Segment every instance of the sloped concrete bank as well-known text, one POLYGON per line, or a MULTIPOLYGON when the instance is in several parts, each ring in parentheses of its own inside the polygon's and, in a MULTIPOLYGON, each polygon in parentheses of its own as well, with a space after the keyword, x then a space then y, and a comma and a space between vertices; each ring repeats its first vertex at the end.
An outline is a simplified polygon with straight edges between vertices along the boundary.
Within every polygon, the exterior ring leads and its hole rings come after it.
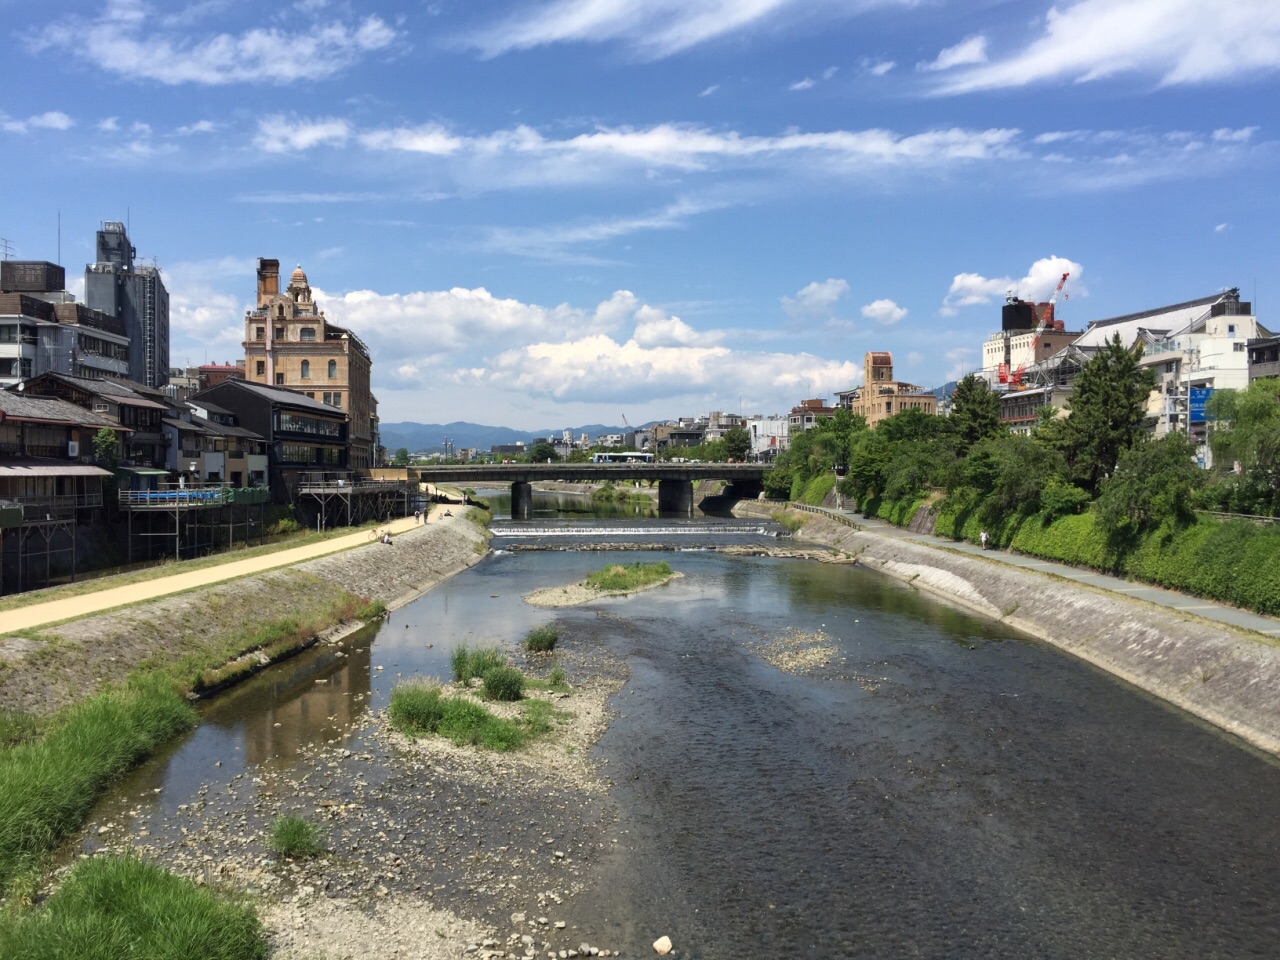
MULTIPOLYGON (((988 560, 855 529, 819 515, 808 514, 796 538, 827 545, 852 556, 860 563, 1007 624, 1081 658, 1273 754, 1280 754, 1280 648, 1252 635, 1131 598, 988 560)), ((742 502, 735 511, 743 515, 767 515, 777 508, 742 502)))

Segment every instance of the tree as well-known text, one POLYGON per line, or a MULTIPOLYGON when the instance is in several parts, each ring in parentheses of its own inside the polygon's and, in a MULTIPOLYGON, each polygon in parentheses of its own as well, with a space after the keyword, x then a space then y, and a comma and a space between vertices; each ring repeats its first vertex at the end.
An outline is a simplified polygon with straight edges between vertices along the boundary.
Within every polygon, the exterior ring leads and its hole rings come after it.
POLYGON ((958 454, 962 455, 981 440, 1008 432, 1000 420, 1000 410, 999 399, 985 380, 971 373, 960 380, 952 396, 952 407, 949 424, 958 442, 958 454))
POLYGON ((730 461, 745 462, 751 450, 751 441, 748 432, 740 426, 731 428, 723 435, 724 450, 727 457, 730 461))
POLYGON ((530 449, 527 456, 530 463, 543 463, 549 461, 559 461, 560 458, 551 444, 545 441, 541 441, 533 445, 530 449))
POLYGON ((1238 512, 1274 515, 1280 512, 1280 471, 1276 467, 1280 454, 1280 379, 1261 378, 1251 382, 1245 391, 1219 390, 1210 397, 1206 412, 1220 425, 1209 436, 1215 464, 1225 475, 1216 486, 1223 488, 1225 496, 1218 497, 1225 505, 1238 512))
POLYGON ((404 467, 409 465, 410 461, 410 454, 407 448, 401 447, 396 450, 393 460, 393 465, 399 467, 404 467))
POLYGON ((1195 520, 1190 497, 1204 482, 1204 472, 1195 463, 1195 448, 1182 433, 1171 433, 1159 439, 1141 442, 1121 453, 1115 471, 1102 485, 1094 508, 1112 540, 1120 540, 1155 528, 1168 519, 1182 526, 1195 520))
POLYGON ((1155 385, 1155 372, 1149 368, 1140 368, 1141 345, 1132 350, 1124 347, 1117 333, 1082 369, 1076 380, 1068 405, 1070 414, 1058 442, 1067 464, 1070 478, 1088 492, 1096 495, 1104 478, 1113 473, 1121 454, 1145 436, 1144 425, 1146 402, 1155 385))
POLYGON ((115 431, 108 427, 102 427, 94 436, 92 441, 95 455, 97 459, 107 464, 109 469, 114 469, 118 462, 117 452, 118 448, 117 437, 115 431))

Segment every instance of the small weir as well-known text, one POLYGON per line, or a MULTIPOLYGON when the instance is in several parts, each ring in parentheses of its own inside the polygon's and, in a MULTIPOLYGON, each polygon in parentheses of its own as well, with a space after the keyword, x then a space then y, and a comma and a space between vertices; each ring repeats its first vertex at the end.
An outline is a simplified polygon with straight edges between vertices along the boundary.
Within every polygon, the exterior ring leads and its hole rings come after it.
POLYGON ((788 534, 783 528, 769 529, 768 525, 757 523, 716 523, 698 522, 680 525, 658 522, 625 526, 603 525, 564 525, 537 523, 516 523, 496 521, 490 526, 495 537, 642 537, 649 538, 671 536, 725 536, 730 535, 780 537, 788 534))

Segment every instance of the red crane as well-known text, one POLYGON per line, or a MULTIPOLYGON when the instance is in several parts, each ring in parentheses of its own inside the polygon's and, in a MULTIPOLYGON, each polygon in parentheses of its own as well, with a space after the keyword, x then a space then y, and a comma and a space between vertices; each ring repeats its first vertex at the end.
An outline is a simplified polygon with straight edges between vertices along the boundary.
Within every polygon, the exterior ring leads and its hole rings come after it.
MULTIPOLYGON (((1064 326, 1061 321, 1055 320, 1055 304, 1069 276, 1069 272, 1064 272, 1049 299, 1039 310, 1039 321, 1031 347, 1031 363, 1038 361, 1037 352, 1042 334, 1047 330, 1062 330, 1064 326)), ((1010 378, 1013 383, 1017 384, 1021 383, 1025 368, 1025 364, 1021 364, 1010 378)))

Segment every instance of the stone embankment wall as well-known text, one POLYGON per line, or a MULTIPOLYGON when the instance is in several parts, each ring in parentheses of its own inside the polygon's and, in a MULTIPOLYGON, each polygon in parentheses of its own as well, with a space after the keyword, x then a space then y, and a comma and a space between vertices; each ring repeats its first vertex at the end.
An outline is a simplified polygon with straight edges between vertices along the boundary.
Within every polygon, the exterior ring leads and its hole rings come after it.
MULTIPOLYGON (((818 515, 809 515, 797 538, 828 545, 855 557, 860 563, 1007 624, 1081 658, 1272 753, 1280 754, 1280 648, 1260 637, 1131 598, 985 559, 856 529, 818 515)), ((778 508, 743 502, 735 512, 765 516, 778 508)))

